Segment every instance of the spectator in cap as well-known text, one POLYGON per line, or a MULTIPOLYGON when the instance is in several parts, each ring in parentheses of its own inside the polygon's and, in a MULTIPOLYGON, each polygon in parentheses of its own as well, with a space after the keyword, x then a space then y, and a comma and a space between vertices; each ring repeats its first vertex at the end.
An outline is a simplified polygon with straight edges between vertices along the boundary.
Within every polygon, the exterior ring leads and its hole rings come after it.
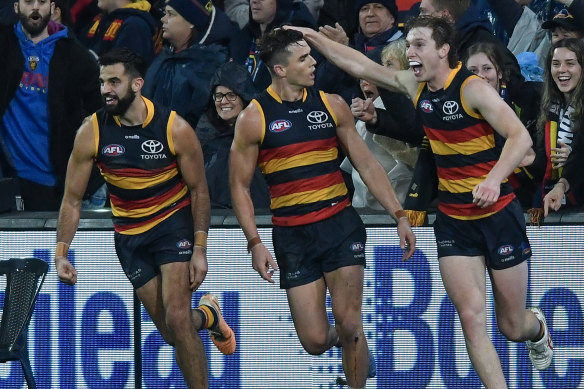
POLYGON ((551 43, 553 44, 563 39, 572 38, 581 39, 584 34, 584 28, 580 22, 565 9, 563 9, 555 15, 552 20, 545 21, 542 25, 542 29, 551 30, 551 43))
POLYGON ((545 60, 552 43, 568 37, 582 38, 584 31, 584 0, 560 0, 567 8, 560 11, 550 20, 542 22, 538 17, 529 7, 520 4, 515 0, 489 0, 490 5, 502 24, 509 37, 508 48, 513 54, 517 55, 523 52, 534 52, 538 58, 539 67, 545 67, 545 60))
POLYGON ((231 45, 235 44, 234 37, 237 33, 237 28, 221 10, 214 6, 210 0, 169 0, 165 7, 165 15, 161 18, 162 24, 163 38, 166 44, 163 50, 155 59, 146 73, 143 95, 157 103, 171 108, 188 121, 191 126, 195 128, 210 96, 209 80, 213 75, 216 69, 229 59, 231 45))
POLYGON ((98 0, 97 5, 101 11, 78 35, 79 40, 97 56, 101 56, 114 48, 125 47, 142 56, 148 64, 152 62, 155 54, 153 38, 156 32, 156 24, 150 13, 151 5, 148 0, 98 0))

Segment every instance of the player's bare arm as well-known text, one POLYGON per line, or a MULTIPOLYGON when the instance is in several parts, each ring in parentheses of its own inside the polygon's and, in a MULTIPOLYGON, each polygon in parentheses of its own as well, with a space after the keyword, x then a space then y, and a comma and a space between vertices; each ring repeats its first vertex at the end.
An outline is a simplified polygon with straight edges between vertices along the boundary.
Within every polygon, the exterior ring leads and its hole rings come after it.
MULTIPOLYGON (((241 112, 236 122, 234 139, 230 154, 229 173, 232 201, 236 215, 248 242, 255 242, 254 238, 259 238, 255 218, 254 208, 249 189, 250 185, 257 163, 258 153, 263 131, 263 125, 261 115, 257 107, 253 102, 241 112)), ((249 247, 252 254, 252 267, 259 273, 261 277, 269 282, 273 283, 273 270, 277 270, 278 266, 265 246, 259 242, 249 247)))
MULTIPOLYGON (((208 232, 210 221, 210 201, 204 167, 203 155, 200 143, 192 127, 181 117, 177 115, 174 121, 172 131, 172 137, 178 165, 182 176, 191 194, 191 205, 195 231, 208 232)), ((205 247, 194 246, 189 268, 190 287, 194 291, 201 285, 205 278, 208 270, 208 265, 205 247)))
POLYGON ((505 137, 506 141, 498 161, 489 173, 484 181, 472 191, 478 206, 486 207, 495 203, 499 196, 500 185, 526 157, 532 145, 532 141, 528 132, 515 113, 500 97, 496 91, 488 86, 482 79, 471 79, 463 88, 463 96, 469 107, 482 115, 489 124, 500 134, 505 137))
MULTIPOLYGON (((96 153, 96 141, 94 133, 94 126, 91 117, 86 118, 77 132, 72 153, 69 159, 66 177, 64 195, 58 218, 57 227, 57 242, 64 244, 68 247, 71 243, 73 239, 79 223, 82 201, 93 166, 93 159, 96 153)), ((77 272, 67 258, 65 249, 64 255, 55 255, 55 264, 60 281, 73 286, 77 281, 77 272)))
POLYGON ((327 99, 337 118, 337 133, 341 145, 347 156, 355 168, 358 172, 372 194, 396 221, 398 225, 398 233, 400 237, 400 246, 407 249, 402 259, 408 259, 414 253, 416 238, 412 232, 407 218, 396 214, 402 207, 396 195, 384 169, 372 154, 363 140, 355 128, 353 116, 349 108, 340 96, 327 94, 327 99))
POLYGON ((398 71, 391 70, 371 60, 360 52, 352 48, 329 39, 323 34, 309 28, 292 26, 285 26, 284 28, 297 30, 303 33, 304 39, 317 50, 326 57, 326 59, 352 76, 358 79, 365 79, 381 87, 397 92, 407 94, 413 98, 417 91, 417 82, 414 77, 412 72, 408 70, 398 71))

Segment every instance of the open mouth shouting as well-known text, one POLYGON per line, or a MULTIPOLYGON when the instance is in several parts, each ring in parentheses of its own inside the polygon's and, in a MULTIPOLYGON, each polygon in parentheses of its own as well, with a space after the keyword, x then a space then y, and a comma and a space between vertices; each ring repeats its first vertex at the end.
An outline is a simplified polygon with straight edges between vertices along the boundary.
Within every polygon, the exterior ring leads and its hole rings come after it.
POLYGON ((409 61, 409 65, 410 69, 412 69, 414 73, 414 76, 419 76, 422 70, 422 65, 420 62, 416 61, 409 61))

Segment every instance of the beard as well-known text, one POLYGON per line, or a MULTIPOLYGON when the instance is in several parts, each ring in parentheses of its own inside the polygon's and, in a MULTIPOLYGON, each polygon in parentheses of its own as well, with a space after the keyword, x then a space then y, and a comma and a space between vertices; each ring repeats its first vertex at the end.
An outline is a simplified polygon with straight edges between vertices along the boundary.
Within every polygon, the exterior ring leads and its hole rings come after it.
POLYGON ((32 36, 30 37, 35 37, 39 35, 44 31, 48 24, 51 19, 51 12, 44 16, 37 11, 33 12, 28 16, 20 12, 20 8, 19 10, 18 16, 22 26, 22 28, 32 36), (40 21, 35 24, 32 18, 33 16, 38 17, 40 21))
POLYGON ((124 115, 134 100, 135 100, 136 94, 129 86, 124 97, 117 97, 118 101, 114 106, 109 106, 105 104, 105 100, 106 96, 112 96, 110 95, 106 95, 102 96, 104 103, 104 107, 105 111, 115 116, 120 116, 124 115))

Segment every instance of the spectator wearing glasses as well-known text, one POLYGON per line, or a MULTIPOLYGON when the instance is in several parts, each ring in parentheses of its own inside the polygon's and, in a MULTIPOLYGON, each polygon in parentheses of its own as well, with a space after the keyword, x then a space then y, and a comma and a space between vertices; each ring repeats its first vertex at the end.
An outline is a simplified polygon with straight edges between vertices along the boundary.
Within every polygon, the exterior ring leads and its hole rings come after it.
MULTIPOLYGON (((228 62, 219 68, 210 81, 211 96, 208 101, 207 108, 195 131, 202 144, 206 175, 211 203, 211 207, 215 209, 231 209, 232 205, 229 184, 228 166, 230 150, 233 141, 235 123, 239 114, 256 95, 256 91, 248 71, 244 66, 233 62, 228 62)), ((270 204, 270 194, 266 183, 259 169, 256 168, 250 187, 252 201, 256 209, 268 209, 270 204)))

